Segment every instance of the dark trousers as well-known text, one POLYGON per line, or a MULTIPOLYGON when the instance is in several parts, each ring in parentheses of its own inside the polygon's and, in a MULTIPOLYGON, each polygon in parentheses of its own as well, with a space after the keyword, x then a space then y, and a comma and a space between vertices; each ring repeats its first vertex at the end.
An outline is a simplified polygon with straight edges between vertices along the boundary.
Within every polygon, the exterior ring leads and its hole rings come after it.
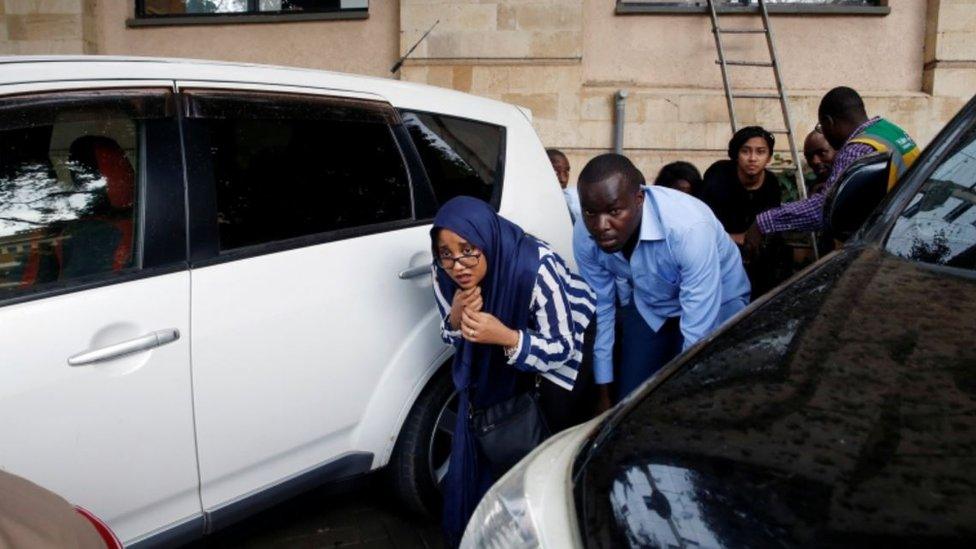
POLYGON ((551 432, 556 433, 570 427, 584 422, 595 416, 596 406, 596 387, 594 381, 592 361, 596 322, 591 322, 584 335, 583 357, 574 387, 571 392, 548 381, 543 378, 539 387, 540 405, 545 416, 551 432))
POLYGON ((618 345, 614 376, 616 388, 616 401, 621 400, 642 384, 667 363, 681 352, 683 344, 683 338, 678 317, 669 318, 656 332, 648 326, 635 305, 632 303, 617 309, 617 329, 616 340, 618 345))

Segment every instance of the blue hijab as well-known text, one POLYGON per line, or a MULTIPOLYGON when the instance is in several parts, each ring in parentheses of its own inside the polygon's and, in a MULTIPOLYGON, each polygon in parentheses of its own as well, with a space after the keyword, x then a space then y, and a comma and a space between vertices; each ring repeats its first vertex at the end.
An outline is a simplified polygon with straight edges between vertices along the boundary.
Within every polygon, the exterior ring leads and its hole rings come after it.
MULTIPOLYGON (((475 507, 495 479, 479 453, 469 430, 468 413, 471 406, 480 409, 507 400, 516 394, 528 375, 506 364, 501 347, 470 343, 462 338, 456 346, 452 371, 454 384, 459 394, 459 411, 455 427, 451 459, 444 485, 445 498, 443 524, 448 545, 456 546, 475 507)), ((520 330, 528 325, 532 295, 540 265, 538 241, 515 224, 497 215, 488 204, 478 199, 463 196, 454 198, 444 204, 437 213, 430 232, 435 265, 437 264, 436 242, 440 229, 449 229, 483 252, 482 260, 487 262, 487 274, 480 284, 484 311, 493 315, 509 328, 520 330)), ((436 281, 443 296, 450 304, 458 287, 443 269, 436 268, 436 281)))

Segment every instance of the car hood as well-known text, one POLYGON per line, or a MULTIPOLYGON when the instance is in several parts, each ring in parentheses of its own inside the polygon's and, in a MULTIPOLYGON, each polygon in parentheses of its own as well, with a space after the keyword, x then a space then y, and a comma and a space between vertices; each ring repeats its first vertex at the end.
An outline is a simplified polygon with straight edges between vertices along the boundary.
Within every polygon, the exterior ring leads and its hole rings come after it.
POLYGON ((803 275, 656 376, 630 404, 611 417, 590 451, 577 462, 576 506, 587 545, 595 547, 689 545, 716 547, 787 545, 851 545, 920 543, 967 544, 976 534, 976 344, 976 279, 900 259, 873 248, 845 250, 803 275))

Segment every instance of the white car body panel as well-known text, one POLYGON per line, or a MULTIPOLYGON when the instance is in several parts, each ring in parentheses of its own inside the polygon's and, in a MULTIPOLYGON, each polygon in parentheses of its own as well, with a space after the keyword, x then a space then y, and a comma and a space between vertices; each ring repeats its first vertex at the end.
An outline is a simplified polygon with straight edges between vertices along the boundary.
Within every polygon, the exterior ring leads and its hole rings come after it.
MULTIPOLYGON (((415 227, 248 258, 193 270, 193 373, 203 508, 209 509, 352 450, 374 450, 354 447, 354 434, 372 395, 396 349, 430 308, 430 289, 396 278, 415 255, 426 254, 426 227, 415 227)), ((391 422, 400 409, 391 401, 386 405, 391 422)))
POLYGON ((1 307, 0 312, 3 340, 0 351, 3 380, 0 384, 0 469, 31 479, 102 518, 123 541, 200 513, 190 381, 189 273, 180 272, 1 307), (159 329, 179 329, 182 338, 165 346, 100 363, 75 367, 68 366, 67 358, 83 351, 129 340, 159 329))
MULTIPOLYGON (((0 466, 40 483, 105 518, 122 540, 131 542, 168 526, 233 502, 350 452, 372 452, 374 469, 387 464, 403 420, 429 379, 451 354, 439 339, 429 275, 401 281, 398 271, 430 263, 428 224, 196 268, 190 273, 164 276, 0 307, 0 322, 13 345, 0 345, 0 364, 50 364, 51 371, 18 373, 14 384, 0 379, 0 426, 22 438, 37 428, 18 419, 30 413, 35 425, 59 421, 57 436, 0 452, 0 466), (62 363, 67 356, 86 347, 99 329, 120 322, 133 334, 177 326, 183 336, 178 342, 143 354, 147 364, 122 376, 104 368, 72 369, 62 363), (67 437, 72 454, 86 459, 76 470, 53 441, 67 437), (102 424, 78 423, 90 411, 102 424), (120 399, 118 406, 91 406, 120 399)), ((526 112, 512 105, 453 91, 394 80, 279 67, 145 58, 0 57, 0 95, 54 89, 173 86, 306 93, 387 101, 395 107, 455 116, 506 127, 504 177, 500 213, 548 243, 574 266, 569 215, 553 171, 526 112)))

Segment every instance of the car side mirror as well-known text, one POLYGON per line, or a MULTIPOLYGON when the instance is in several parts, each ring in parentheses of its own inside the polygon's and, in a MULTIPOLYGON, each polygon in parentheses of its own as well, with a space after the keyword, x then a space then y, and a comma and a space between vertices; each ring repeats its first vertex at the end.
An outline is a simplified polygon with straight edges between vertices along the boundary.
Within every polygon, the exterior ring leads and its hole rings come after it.
POLYGON ((824 205, 824 217, 834 238, 841 241, 846 241, 858 230, 873 211, 887 195, 891 152, 883 152, 862 157, 853 162, 843 173, 838 181, 828 193, 824 205))

